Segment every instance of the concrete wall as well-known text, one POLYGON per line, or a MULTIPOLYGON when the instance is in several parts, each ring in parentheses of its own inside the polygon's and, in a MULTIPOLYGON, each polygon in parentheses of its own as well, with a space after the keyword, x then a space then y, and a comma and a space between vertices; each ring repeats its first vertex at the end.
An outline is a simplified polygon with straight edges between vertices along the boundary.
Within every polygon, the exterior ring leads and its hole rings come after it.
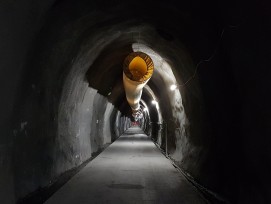
POLYGON ((14 143, 14 179, 16 194, 16 199, 21 198, 38 189, 50 185, 56 181, 58 177, 67 171, 78 166, 104 148, 122 134, 129 125, 129 119, 121 115, 108 100, 94 89, 88 86, 88 83, 81 78, 74 75, 71 81, 69 77, 67 77, 58 105, 49 94, 42 102, 42 106, 38 105, 41 101, 41 95, 32 94, 21 107, 26 111, 21 112, 21 117, 30 118, 23 123, 22 122, 19 130, 16 133, 17 138, 15 138, 14 143), (45 110, 42 110, 44 105, 50 108, 53 106, 58 108, 53 115, 45 110), (118 130, 112 138, 110 129, 114 128, 118 130), (46 102, 50 104, 43 104, 46 102), (116 112, 118 114, 112 115, 116 112))
MULTIPOLYGON (((46 1, 38 3, 33 1, 11 2, 0 2, 1 14, 1 27, 5 28, 1 34, 1 47, 6 48, 1 55, 1 88, 1 94, 6 95, 1 101, 1 113, 0 178, 0 203, 14 203, 19 199, 39 189, 50 185, 55 182, 61 174, 79 165, 91 157, 93 153, 100 150, 117 138, 129 125, 129 120, 124 116, 117 116, 118 111, 106 98, 90 87, 84 75, 89 67, 82 62, 82 57, 75 59, 78 51, 77 41, 70 41, 74 36, 61 37, 57 31, 52 32, 57 24, 51 27, 47 25, 53 14, 48 12, 54 1, 46 1), (109 130, 114 128, 118 126, 113 140, 109 130), (116 124, 116 117, 124 124, 116 124)), ((65 30, 65 26, 58 28, 65 30)), ((63 24, 62 20, 58 25, 63 24)))

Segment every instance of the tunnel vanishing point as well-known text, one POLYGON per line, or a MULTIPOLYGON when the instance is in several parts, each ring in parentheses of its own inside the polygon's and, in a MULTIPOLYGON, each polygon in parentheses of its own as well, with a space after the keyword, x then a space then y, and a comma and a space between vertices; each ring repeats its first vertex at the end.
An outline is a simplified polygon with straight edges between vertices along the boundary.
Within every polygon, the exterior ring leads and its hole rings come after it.
MULTIPOLYGON (((196 190, 202 193, 210 203, 265 204, 271 203, 271 95, 271 6, 268 0, 257 1, 167 0, 110 1, 96 0, 44 0, 40 1, 23 0, 19 1, 0 1, 0 53, 1 91, 0 178, 0 204, 29 203, 43 203, 55 192, 86 165, 94 162, 97 155, 102 154, 124 134, 129 134, 129 128, 136 122, 144 132, 166 157, 196 190)), ((138 190, 143 190, 143 186, 132 186, 138 190)), ((179 190, 173 190, 172 194, 179 194, 179 190)), ((118 188, 128 186, 119 184, 118 188)))

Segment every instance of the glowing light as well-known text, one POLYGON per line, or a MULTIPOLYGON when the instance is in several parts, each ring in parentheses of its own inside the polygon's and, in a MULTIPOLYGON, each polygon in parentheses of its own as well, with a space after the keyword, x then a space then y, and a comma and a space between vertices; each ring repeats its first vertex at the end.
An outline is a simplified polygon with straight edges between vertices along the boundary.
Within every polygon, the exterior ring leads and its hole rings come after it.
POLYGON ((159 103, 155 100, 152 100, 152 104, 157 105, 159 103))
POLYGON ((146 112, 147 110, 148 112, 148 107, 147 109, 146 107, 142 110, 146 112))
POLYGON ((174 84, 170 86, 170 90, 172 91, 176 89, 177 87, 178 86, 174 84))

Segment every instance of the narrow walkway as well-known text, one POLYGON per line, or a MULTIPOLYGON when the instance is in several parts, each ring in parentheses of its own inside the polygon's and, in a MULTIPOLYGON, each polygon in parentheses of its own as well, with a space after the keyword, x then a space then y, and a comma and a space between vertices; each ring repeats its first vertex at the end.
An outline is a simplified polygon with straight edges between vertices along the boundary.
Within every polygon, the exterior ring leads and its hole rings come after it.
POLYGON ((137 204, 198 204, 207 203, 192 185, 185 179, 183 175, 174 168, 169 160, 164 157, 164 156, 149 138, 137 127, 132 127, 122 136, 92 161, 68 182, 47 201, 46 204, 137 204))

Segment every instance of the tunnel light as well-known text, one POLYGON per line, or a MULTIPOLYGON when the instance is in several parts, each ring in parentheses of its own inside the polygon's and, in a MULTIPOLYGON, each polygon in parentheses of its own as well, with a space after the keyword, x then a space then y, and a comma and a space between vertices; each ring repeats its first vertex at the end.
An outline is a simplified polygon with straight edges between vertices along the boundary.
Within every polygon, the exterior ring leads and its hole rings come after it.
POLYGON ((146 107, 142 110, 146 112, 147 110, 148 112, 148 107, 147 109, 146 107))
POLYGON ((170 90, 173 91, 177 88, 177 85, 174 84, 170 86, 170 90))

